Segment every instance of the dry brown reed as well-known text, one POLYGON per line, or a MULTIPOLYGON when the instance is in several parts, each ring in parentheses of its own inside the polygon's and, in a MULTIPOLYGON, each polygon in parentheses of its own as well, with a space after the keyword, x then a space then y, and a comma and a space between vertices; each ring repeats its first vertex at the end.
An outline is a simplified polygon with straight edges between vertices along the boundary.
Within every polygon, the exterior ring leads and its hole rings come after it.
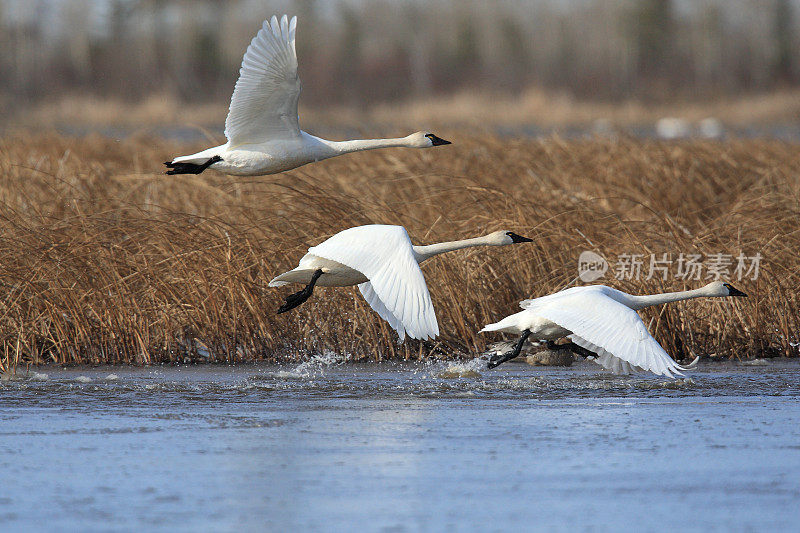
MULTIPOLYGON (((768 141, 686 141, 665 143, 624 138, 568 141, 555 137, 541 140, 471 137, 455 130, 440 133, 456 142, 451 147, 429 150, 385 150, 341 157, 274 176, 242 179, 207 172, 199 176, 163 176, 159 164, 170 156, 197 148, 144 137, 117 142, 103 137, 69 138, 52 135, 18 135, 0 140, 0 372, 23 363, 145 363, 209 359, 216 361, 289 360, 330 349, 363 359, 457 356, 476 352, 497 337, 476 334, 482 325, 515 311, 519 299, 547 294, 575 283, 579 252, 591 249, 613 259, 621 254, 740 253, 763 255, 759 280, 736 282, 751 298, 684 302, 647 311, 652 331, 672 356, 712 355, 728 357, 798 354, 794 344, 800 322, 797 292, 800 242, 800 153, 796 146, 768 141), (397 342, 396 334, 370 310, 355 288, 319 289, 298 311, 278 316, 274 313, 291 287, 271 290, 266 284, 275 275, 294 266, 306 248, 347 227, 369 223, 403 224, 417 244, 468 237, 502 228, 535 238, 529 245, 461 251, 436 258, 423 267, 443 333, 436 343, 397 342)), ((657 278, 619 281, 605 277, 608 284, 629 292, 644 293, 695 287, 707 282, 657 278)))

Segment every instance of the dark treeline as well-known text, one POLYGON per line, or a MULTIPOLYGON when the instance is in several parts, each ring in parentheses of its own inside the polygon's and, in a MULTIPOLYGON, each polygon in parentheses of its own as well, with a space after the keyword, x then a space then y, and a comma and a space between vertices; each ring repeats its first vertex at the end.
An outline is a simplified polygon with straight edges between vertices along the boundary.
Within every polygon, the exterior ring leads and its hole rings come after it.
POLYGON ((486 2, 468 0, 342 1, 302 0, 287 2, 191 0, 6 0, 0 3, 0 93, 9 101, 21 103, 77 93, 133 99, 166 92, 189 102, 229 96, 245 47, 267 15, 285 12, 299 15, 298 50, 305 103, 382 101, 472 89, 490 92, 514 92, 532 86, 568 91, 578 96, 602 99, 700 97, 772 90, 800 84, 800 10, 799 0, 615 0, 526 0, 486 2))

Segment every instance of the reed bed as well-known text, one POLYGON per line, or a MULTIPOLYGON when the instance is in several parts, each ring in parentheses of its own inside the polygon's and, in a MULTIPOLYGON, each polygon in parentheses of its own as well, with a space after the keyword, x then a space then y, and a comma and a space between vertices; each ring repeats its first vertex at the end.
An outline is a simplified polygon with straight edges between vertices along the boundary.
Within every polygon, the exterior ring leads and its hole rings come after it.
MULTIPOLYGON (((628 138, 569 140, 553 137, 541 140, 475 136, 456 131, 440 132, 456 144, 442 149, 376 151, 336 158, 279 175, 238 179, 208 172, 198 176, 164 176, 159 165, 173 155, 198 149, 143 136, 126 140, 17 134, 0 139, 0 370, 28 363, 144 364, 198 360, 229 362, 255 360, 287 361, 330 350, 369 360, 470 356, 498 337, 476 334, 483 325, 515 311, 518 301, 577 284, 579 252, 590 249, 610 259, 626 254, 762 254, 758 279, 731 280, 751 298, 698 300, 653 309, 644 313, 655 336, 674 357, 796 356, 800 306, 796 289, 800 267, 800 152, 796 146, 770 141, 645 141, 628 138), (533 238, 534 243, 502 248, 471 249, 440 256, 423 266, 442 331, 436 342, 397 342, 397 335, 367 306, 355 288, 321 288, 298 310, 279 316, 274 313, 292 287, 267 288, 270 278, 294 266, 308 247, 347 227, 369 223, 404 224, 416 244, 463 238, 505 228, 533 238)), ((636 294, 698 287, 710 280, 646 279, 646 264, 639 278, 615 280, 612 271, 599 281, 636 294)))

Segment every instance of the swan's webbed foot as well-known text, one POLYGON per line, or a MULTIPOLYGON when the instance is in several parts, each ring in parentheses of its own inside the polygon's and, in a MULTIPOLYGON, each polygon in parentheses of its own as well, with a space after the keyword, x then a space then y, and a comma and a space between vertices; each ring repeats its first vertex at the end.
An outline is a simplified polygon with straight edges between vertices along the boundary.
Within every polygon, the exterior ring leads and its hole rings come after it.
POLYGON ((285 297, 285 303, 278 309, 277 314, 280 314, 286 312, 299 306, 307 300, 308 300, 312 293, 316 282, 323 273, 322 269, 318 269, 314 273, 308 285, 301 290, 285 297))
POLYGON ((490 369, 494 368, 507 361, 516 358, 521 352, 523 346, 528 337, 531 333, 531 331, 527 329, 523 331, 522 335, 514 346, 513 349, 502 354, 495 354, 488 360, 487 367, 490 369))
POLYGON ((193 163, 177 162, 179 163, 167 162, 163 163, 169 168, 166 172, 167 175, 186 174, 200 174, 210 166, 222 160, 222 159, 219 155, 215 155, 204 163, 200 165, 193 163))

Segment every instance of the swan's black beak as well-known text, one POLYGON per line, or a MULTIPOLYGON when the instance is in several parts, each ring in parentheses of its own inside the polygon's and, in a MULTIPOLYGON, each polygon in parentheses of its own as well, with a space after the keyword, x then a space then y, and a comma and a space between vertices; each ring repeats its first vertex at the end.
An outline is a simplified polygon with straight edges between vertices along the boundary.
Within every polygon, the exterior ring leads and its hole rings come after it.
POLYGON ((529 238, 524 237, 512 232, 508 232, 507 235, 511 238, 513 243, 533 242, 533 240, 529 238))
POLYGON ((451 142, 443 139, 433 134, 429 133, 424 136, 430 139, 432 143, 432 146, 439 146, 452 144, 451 142))
POLYGON ((735 288, 729 284, 724 285, 728 288, 729 292, 729 296, 746 297, 747 297, 747 294, 735 288))

